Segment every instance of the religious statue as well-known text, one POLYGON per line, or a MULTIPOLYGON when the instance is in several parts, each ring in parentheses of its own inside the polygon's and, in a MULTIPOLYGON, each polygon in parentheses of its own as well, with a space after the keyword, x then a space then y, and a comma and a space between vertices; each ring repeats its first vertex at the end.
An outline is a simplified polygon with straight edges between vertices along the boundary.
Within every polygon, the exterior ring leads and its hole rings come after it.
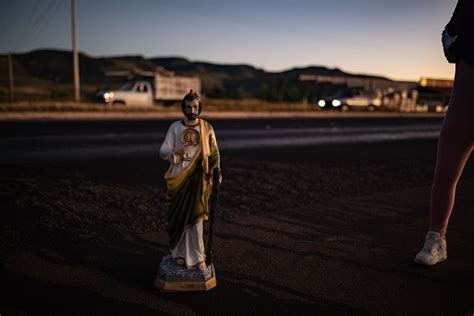
POLYGON ((161 157, 171 163, 165 175, 168 203, 167 221, 168 221, 167 231, 169 239, 170 253, 163 257, 154 286, 166 291, 181 291, 208 290, 216 286, 216 281, 214 267, 210 261, 212 242, 212 225, 217 195, 217 189, 222 180, 220 169, 220 156, 213 127, 199 116, 202 109, 202 104, 199 96, 192 90, 182 99, 181 108, 185 119, 173 122, 168 130, 159 152, 161 157), (207 253, 205 253, 203 235, 203 222, 207 220, 211 218, 207 253), (212 192, 213 197, 210 209, 209 200, 212 192))

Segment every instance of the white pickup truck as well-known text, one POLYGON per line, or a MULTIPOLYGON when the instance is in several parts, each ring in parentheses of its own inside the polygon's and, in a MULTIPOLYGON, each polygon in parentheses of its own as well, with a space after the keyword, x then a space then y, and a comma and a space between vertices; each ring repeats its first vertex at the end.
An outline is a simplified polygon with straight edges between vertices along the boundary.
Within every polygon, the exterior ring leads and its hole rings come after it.
POLYGON ((129 81, 117 90, 100 92, 97 96, 99 97, 99 102, 107 105, 146 106, 150 106, 156 104, 170 105, 175 103, 181 101, 184 96, 192 89, 200 95, 201 85, 200 78, 196 77, 170 76, 165 76, 157 73, 154 78, 150 80, 141 80, 129 81))

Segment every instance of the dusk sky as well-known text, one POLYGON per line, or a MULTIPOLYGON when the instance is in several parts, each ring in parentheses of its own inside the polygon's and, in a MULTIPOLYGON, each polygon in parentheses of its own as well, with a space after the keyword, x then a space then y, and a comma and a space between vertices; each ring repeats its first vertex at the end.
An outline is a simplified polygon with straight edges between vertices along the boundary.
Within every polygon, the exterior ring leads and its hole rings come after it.
MULTIPOLYGON (((348 72, 373 74, 401 80, 417 80, 422 76, 441 78, 453 78, 454 66, 445 61, 441 46, 441 32, 451 16, 457 0, 377 0, 247 1, 150 1, 99 1, 77 0, 78 37, 79 51, 95 57, 117 55, 142 55, 146 57, 179 56, 195 61, 231 64, 247 64, 270 71, 279 71, 312 65, 336 67, 348 72)), ((44 48, 71 49, 70 0, 1 0, 0 5, 0 54, 14 52, 19 53, 44 48)))

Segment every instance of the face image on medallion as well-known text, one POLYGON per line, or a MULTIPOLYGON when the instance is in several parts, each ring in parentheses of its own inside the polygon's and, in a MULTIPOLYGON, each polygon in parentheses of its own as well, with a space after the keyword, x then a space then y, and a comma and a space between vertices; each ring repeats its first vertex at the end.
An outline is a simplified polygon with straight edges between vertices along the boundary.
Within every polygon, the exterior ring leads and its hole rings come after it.
POLYGON ((181 139, 181 142, 184 147, 195 146, 199 143, 199 133, 194 129, 186 129, 186 130, 182 132, 180 139, 181 139))

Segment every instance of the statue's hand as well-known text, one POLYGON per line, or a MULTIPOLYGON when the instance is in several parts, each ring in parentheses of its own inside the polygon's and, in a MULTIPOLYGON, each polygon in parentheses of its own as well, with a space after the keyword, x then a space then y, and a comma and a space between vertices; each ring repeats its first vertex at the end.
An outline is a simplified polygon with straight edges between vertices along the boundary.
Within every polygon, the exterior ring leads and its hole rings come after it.
POLYGON ((184 155, 185 151, 184 147, 181 147, 177 149, 174 151, 175 156, 176 155, 182 157, 184 155))
POLYGON ((211 183, 212 184, 216 183, 216 185, 220 185, 222 182, 222 176, 221 169, 216 167, 212 170, 211 183))

